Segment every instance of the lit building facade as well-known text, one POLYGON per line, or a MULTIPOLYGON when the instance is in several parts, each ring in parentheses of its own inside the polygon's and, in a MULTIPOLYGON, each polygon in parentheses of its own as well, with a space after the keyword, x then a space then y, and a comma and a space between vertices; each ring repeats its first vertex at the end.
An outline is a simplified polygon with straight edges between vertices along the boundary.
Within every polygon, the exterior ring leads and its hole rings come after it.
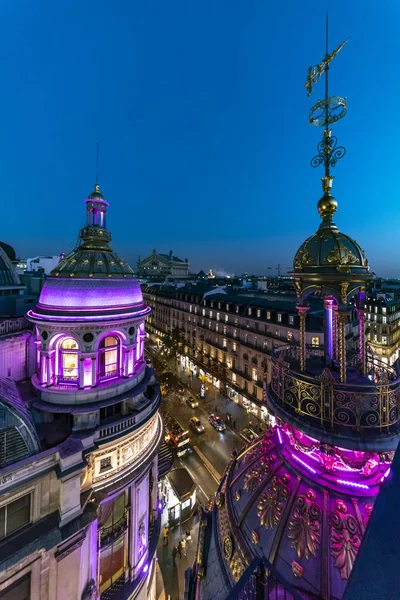
POLYGON ((371 292, 366 300, 367 337, 369 347, 373 355, 376 366, 378 369, 380 364, 387 365, 393 365, 399 357, 400 341, 400 300, 398 291, 395 292, 387 290, 382 292, 371 292))
POLYGON ((60 600, 106 600, 118 594, 118 599, 155 599, 155 554, 160 524, 157 495, 158 464, 157 455, 164 434, 159 412, 160 390, 154 373, 144 359, 145 318, 151 310, 144 303, 140 289, 131 269, 110 247, 111 236, 106 227, 107 203, 97 187, 86 201, 87 224, 82 230, 78 247, 61 261, 46 280, 36 307, 27 315, 34 328, 34 372, 31 383, 18 384, 0 377, 1 450, 0 461, 0 549, 0 596, 5 599, 60 600))
MULTIPOLYGON (((350 578, 379 490, 390 475, 393 456, 399 440, 399 421, 400 377, 388 366, 380 371, 376 379, 369 378, 366 326, 366 289, 372 276, 365 254, 355 240, 339 231, 333 219, 338 204, 331 194, 332 178, 329 170, 345 152, 329 129, 345 113, 346 99, 326 96, 311 109, 310 122, 325 127, 313 165, 324 165, 323 194, 317 205, 322 222, 316 233, 304 242, 295 255, 292 275, 296 285, 300 335, 297 347, 279 346, 271 357, 272 371, 266 399, 277 420, 277 424, 233 458, 220 483, 213 510, 204 512, 201 520, 196 561, 188 591, 188 599, 215 600, 341 600, 351 584, 350 578), (317 360, 307 353, 307 316, 311 297, 317 293, 324 301, 324 336, 323 357, 317 360), (354 309, 358 314, 359 328, 357 352, 349 352, 346 343, 346 325, 354 309)), ((325 57, 324 62, 309 71, 309 90, 340 49, 325 57)))
POLYGON ((138 275, 146 279, 159 281, 163 281, 164 279, 175 278, 180 279, 189 277, 189 263, 187 258, 183 260, 173 254, 172 250, 167 254, 157 253, 155 248, 150 256, 138 261, 138 275))
MULTIPOLYGON (((300 332, 300 318, 297 312, 295 298, 274 296, 265 297, 222 293, 198 286, 173 289, 169 287, 150 287, 143 287, 144 299, 153 310, 147 319, 147 334, 153 342, 161 341, 164 333, 178 326, 184 332, 187 343, 181 358, 184 365, 197 371, 201 369, 210 374, 216 387, 227 387, 232 398, 263 421, 268 422, 268 416, 265 392, 265 382, 271 381, 272 367, 271 358, 275 347, 282 345, 296 346, 299 342, 300 332)), ((309 355, 322 356, 324 337, 321 301, 315 300, 307 315, 306 347, 309 355)), ((349 349, 355 344, 358 328, 354 323, 354 310, 346 326, 346 344, 349 349)))

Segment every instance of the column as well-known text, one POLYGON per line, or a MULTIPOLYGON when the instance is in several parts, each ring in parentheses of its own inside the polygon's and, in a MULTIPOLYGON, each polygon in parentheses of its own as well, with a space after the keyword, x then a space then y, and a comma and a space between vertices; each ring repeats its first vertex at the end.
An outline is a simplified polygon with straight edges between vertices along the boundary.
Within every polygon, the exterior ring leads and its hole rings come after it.
POLYGON ((324 349, 325 365, 330 368, 333 356, 333 340, 334 320, 333 307, 334 301, 332 297, 328 297, 324 299, 324 307, 325 311, 324 320, 324 349))
POLYGON ((339 353, 338 350, 338 337, 339 339, 338 332, 338 307, 336 303, 334 303, 332 309, 333 307, 332 314, 332 345, 333 349, 332 356, 333 359, 338 360, 339 353))
POLYGON ((84 386, 84 359, 85 358, 81 357, 79 359, 79 388, 83 388, 84 386))
POLYGON ((305 306, 297 306, 298 314, 299 312, 300 322, 300 369, 303 373, 306 369, 306 317, 309 307, 305 306))
POLYGON ((347 312, 338 312, 339 320, 339 355, 340 377, 340 381, 345 384, 346 381, 346 349, 345 328, 348 318, 347 312))
POLYGON ((90 359, 92 359, 92 367, 91 372, 92 370, 92 387, 94 387, 97 385, 97 381, 96 364, 96 356, 94 356, 90 359))
POLYGON ((129 375, 129 360, 131 352, 131 349, 125 348, 124 360, 123 375, 124 377, 128 377, 129 375))
POLYGON ((364 376, 367 372, 367 364, 366 347, 365 324, 365 309, 361 308, 358 308, 357 311, 359 323, 359 351, 360 369, 360 373, 364 376))
POLYGON ((52 385, 52 381, 51 364, 51 360, 49 355, 46 355, 46 372, 45 377, 46 385, 48 386, 52 385))

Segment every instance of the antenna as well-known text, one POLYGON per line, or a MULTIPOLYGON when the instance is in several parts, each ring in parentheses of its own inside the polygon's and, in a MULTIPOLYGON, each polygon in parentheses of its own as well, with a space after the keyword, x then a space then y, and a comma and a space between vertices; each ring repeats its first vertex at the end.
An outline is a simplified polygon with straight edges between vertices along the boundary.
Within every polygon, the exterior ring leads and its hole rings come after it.
POLYGON ((98 185, 98 181, 99 163, 99 142, 97 142, 96 145, 96 185, 98 185))

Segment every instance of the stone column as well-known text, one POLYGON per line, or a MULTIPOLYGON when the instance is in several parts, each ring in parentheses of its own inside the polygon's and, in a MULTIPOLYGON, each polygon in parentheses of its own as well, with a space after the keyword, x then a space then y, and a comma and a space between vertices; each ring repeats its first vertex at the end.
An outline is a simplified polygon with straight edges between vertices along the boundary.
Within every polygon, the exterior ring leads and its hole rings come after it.
POLYGON ((345 384, 346 381, 346 349, 345 328, 348 318, 347 312, 338 312, 339 322, 339 355, 340 377, 340 381, 345 384))
POLYGON ((338 307, 336 303, 334 303, 332 309, 333 307, 332 314, 332 358, 337 361, 339 356, 338 347, 338 337, 339 339, 338 330, 338 307))
POLYGON ((365 324, 366 326, 365 320, 366 312, 364 308, 357 308, 357 311, 359 323, 359 352, 360 368, 360 372, 362 375, 366 375, 367 371, 366 341, 365 330, 365 324))
POLYGON ((95 387, 97 384, 96 362, 96 356, 94 356, 90 359, 92 360, 91 375, 92 383, 92 387, 95 387))
POLYGON ((334 318, 333 307, 334 301, 332 297, 328 297, 324 299, 324 307, 325 311, 324 320, 324 352, 325 364, 328 368, 331 366, 333 355, 333 335, 335 323, 334 318))
POLYGON ((300 369, 303 373, 306 369, 306 317, 309 307, 305 306, 297 306, 298 314, 299 312, 300 322, 300 369))
POLYGON ((79 380, 79 387, 80 389, 84 387, 84 359, 85 358, 81 357, 79 359, 79 374, 78 372, 79 380))
POLYGON ((46 355, 46 372, 45 377, 46 385, 49 386, 52 384, 51 362, 51 359, 49 355, 46 355))

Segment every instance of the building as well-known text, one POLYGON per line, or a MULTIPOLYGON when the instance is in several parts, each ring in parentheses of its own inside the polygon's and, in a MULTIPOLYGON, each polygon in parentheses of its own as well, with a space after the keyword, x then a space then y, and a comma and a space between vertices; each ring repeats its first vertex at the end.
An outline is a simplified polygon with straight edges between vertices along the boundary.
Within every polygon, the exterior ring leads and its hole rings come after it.
MULTIPOLYGON (((140 287, 130 267, 110 247, 111 236, 106 227, 107 203, 97 185, 86 201, 87 224, 81 231, 78 247, 60 262, 45 281, 38 303, 27 315, 34 328, 33 375, 31 379, 17 384, 9 378, 15 374, 0 377, 0 516, 0 596, 5 600, 106 600, 112 597, 146 600, 155 598, 155 553, 160 527, 157 493, 158 465, 157 455, 163 436, 163 426, 159 415, 160 389, 153 370, 147 366, 144 356, 145 318, 150 311, 143 301, 140 287)), ((16 365, 24 360, 16 352, 12 358, 16 365)), ((0 349, 5 344, 0 337, 0 349)))
MULTIPOLYGON (((184 332, 186 341, 181 358, 182 364, 198 372, 202 370, 209 374, 213 384, 222 389, 226 389, 232 398, 262 420, 268 421, 267 405, 264 391, 265 383, 270 381, 272 372, 271 358, 275 347, 282 345, 297 347, 300 337, 300 318, 296 310, 296 297, 237 294, 218 288, 210 288, 203 284, 176 288, 169 286, 155 286, 143 287, 144 298, 152 310, 147 322, 147 333, 153 342, 161 341, 164 333, 178 327, 184 332)), ((321 356, 324 339, 322 301, 315 297, 307 317, 307 328, 306 341, 307 351, 315 356, 321 356)), ((359 331, 353 324, 354 313, 346 326, 346 342, 350 349, 354 344, 359 331)))
POLYGON ((373 355, 377 368, 380 364, 387 365, 393 365, 399 357, 400 341, 400 294, 399 290, 391 289, 383 291, 372 291, 368 296, 366 301, 368 338, 368 345, 373 355))
POLYGON ((189 263, 187 258, 183 260, 173 255, 172 249, 169 254, 160 254, 154 249, 152 254, 142 260, 138 260, 138 276, 150 280, 163 281, 166 279, 174 279, 189 278, 189 263))
POLYGON ((51 272, 60 261, 61 256, 58 255, 54 256, 39 256, 32 258, 26 258, 26 271, 42 271, 47 274, 51 272))
MULTIPOLYGON (((311 111, 311 123, 315 110, 324 132, 314 164, 324 165, 323 195, 316 206, 322 221, 316 233, 307 239, 296 252, 292 274, 296 287, 300 337, 295 350, 280 345, 271 356, 272 372, 267 391, 267 401, 277 420, 277 424, 241 450, 226 469, 217 492, 213 509, 204 512, 201 520, 196 560, 187 588, 188 600, 277 600, 339 600, 343 598, 378 597, 368 594, 369 578, 373 580, 372 563, 378 572, 386 568, 387 559, 392 569, 396 546, 391 542, 389 552, 382 538, 390 537, 389 528, 382 530, 382 515, 390 523, 389 504, 380 505, 380 548, 374 547, 371 539, 362 565, 363 581, 357 575, 357 556, 365 538, 370 538, 365 533, 379 491, 387 478, 397 481, 390 473, 393 456, 399 440, 399 410, 400 378, 388 365, 375 380, 369 377, 366 330, 366 289, 372 277, 365 254, 355 240, 339 231, 333 219, 338 204, 331 193, 332 178, 330 171, 343 152, 336 153, 337 139, 331 136, 331 128, 345 107, 345 99, 327 96, 319 101, 311 111), (310 299, 316 293, 323 301, 324 344, 322 361, 307 354, 308 333, 307 317, 311 310, 310 299), (346 326, 354 309, 359 321, 357 354, 349 353, 346 342, 346 326), (352 593, 351 573, 355 564, 355 577, 358 593, 352 593)), ((314 82, 313 74, 321 72, 309 70, 309 92, 314 82)), ((333 56, 327 55, 320 68, 325 69, 333 56)), ((389 597, 383 591, 378 598, 389 597)))

